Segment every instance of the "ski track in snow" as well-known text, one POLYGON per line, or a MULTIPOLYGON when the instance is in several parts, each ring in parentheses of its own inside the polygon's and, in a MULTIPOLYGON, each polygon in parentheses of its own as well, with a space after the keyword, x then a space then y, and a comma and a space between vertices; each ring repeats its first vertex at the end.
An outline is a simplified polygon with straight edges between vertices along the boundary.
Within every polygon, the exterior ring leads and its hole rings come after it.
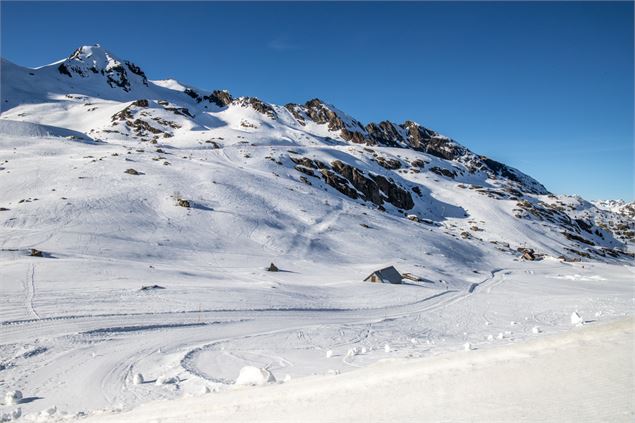
POLYGON ((33 302, 35 295, 36 290, 35 279, 35 264, 31 264, 27 269, 26 276, 24 280, 25 300, 25 306, 29 314, 35 318, 35 319, 40 320, 40 316, 36 311, 34 307, 33 302))

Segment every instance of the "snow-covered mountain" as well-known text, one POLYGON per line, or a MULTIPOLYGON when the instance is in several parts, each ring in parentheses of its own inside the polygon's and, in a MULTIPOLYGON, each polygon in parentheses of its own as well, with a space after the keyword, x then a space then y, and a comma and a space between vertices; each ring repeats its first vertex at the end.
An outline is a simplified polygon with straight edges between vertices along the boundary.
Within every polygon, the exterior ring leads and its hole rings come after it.
MULTIPOLYGON (((24 68, 2 60, 2 128, 5 137, 14 134, 46 134, 69 137, 99 145, 116 145, 126 148, 126 156, 100 157, 100 161, 114 162, 100 173, 101 177, 116 169, 115 163, 134 159, 140 170, 161 180, 162 176, 147 168, 148 163, 171 163, 174 175, 163 182, 175 182, 183 161, 207 161, 209 156, 225 161, 223 165, 241 173, 226 189, 236 191, 251 178, 266 186, 272 201, 282 191, 298 191, 290 200, 293 208, 301 208, 307 195, 325 202, 334 199, 342 205, 363 205, 373 218, 382 214, 404 218, 402 225, 411 227, 405 216, 424 222, 425 226, 446 237, 462 237, 466 245, 490 242, 509 244, 512 250, 520 246, 558 257, 619 257, 628 247, 609 230, 596 225, 597 209, 582 199, 552 196, 539 182, 517 170, 489 158, 476 154, 453 140, 412 121, 364 124, 317 98, 302 104, 273 105, 253 97, 235 97, 223 90, 205 91, 171 80, 149 81, 141 68, 130 61, 121 59, 98 45, 80 47, 64 60, 35 69, 24 68), (188 153, 188 158, 179 157, 179 151, 188 153)), ((202 193, 189 186, 178 191, 192 199, 202 193)), ((6 196, 4 207, 13 208, 23 198, 6 196)), ((286 236, 286 223, 275 237, 286 236)), ((293 229, 301 232, 307 228, 305 224, 293 229)), ((150 202, 167 200, 155 198, 150 202)))
POLYGON ((560 329, 573 310, 598 316, 617 316, 632 308, 632 288, 624 264, 633 264, 634 217, 601 208, 577 196, 554 195, 531 176, 480 154, 433 130, 412 121, 363 123, 319 98, 300 104, 275 105, 253 97, 236 97, 224 90, 204 90, 173 80, 150 80, 140 65, 118 57, 99 46, 83 46, 61 61, 32 70, 2 59, 0 117, 0 288, 7 294, 0 312, 0 368, 5 383, 41 399, 22 406, 35 412, 44 404, 76 411, 106 407, 128 407, 147 400, 177 396, 183 389, 228 385, 238 373, 239 364, 250 363, 299 376, 330 370, 340 371, 397 354, 424 354, 444 346, 532 336, 535 326, 560 329), (414 280, 409 285, 385 286, 361 282, 372 271, 392 265, 414 280), (133 383, 133 372, 185 379, 175 388, 133 383), (341 359, 324 361, 325 351, 333 349, 341 359), (368 354, 341 353, 363 345, 368 354), (272 261, 281 271, 265 271, 272 261))
POLYGON ((601 200, 593 201, 593 204, 597 207, 601 209, 610 211, 619 214, 623 215, 632 219, 635 219, 635 202, 628 202, 621 200, 601 200))

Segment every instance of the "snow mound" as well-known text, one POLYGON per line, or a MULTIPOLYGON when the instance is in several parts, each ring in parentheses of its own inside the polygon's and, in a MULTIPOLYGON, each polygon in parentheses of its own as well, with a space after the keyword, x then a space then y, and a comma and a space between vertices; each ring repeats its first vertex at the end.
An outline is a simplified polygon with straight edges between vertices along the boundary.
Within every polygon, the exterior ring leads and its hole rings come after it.
POLYGON ((80 132, 64 128, 47 125, 28 122, 5 119, 0 119, 0 136, 41 137, 60 137, 87 142, 93 142, 92 138, 80 132))
POLYGON ((138 373, 133 376, 133 384, 135 385, 139 385, 144 383, 144 378, 142 374, 140 373, 138 373))
POLYGON ((18 404, 22 400, 23 396, 22 392, 18 390, 13 390, 5 393, 4 400, 4 404, 7 405, 14 405, 18 404))
POLYGON ((0 413, 0 422, 8 422, 13 421, 19 419, 22 415, 22 411, 20 407, 16 409, 6 413, 0 413))
POLYGON ((275 383, 276 379, 274 375, 268 370, 264 368, 260 368, 252 366, 243 366, 240 371, 238 377, 236 380, 236 385, 248 385, 257 386, 264 385, 268 383, 275 383))
POLYGON ((576 312, 573 312, 570 318, 572 326, 573 325, 581 325, 584 323, 584 319, 576 312))

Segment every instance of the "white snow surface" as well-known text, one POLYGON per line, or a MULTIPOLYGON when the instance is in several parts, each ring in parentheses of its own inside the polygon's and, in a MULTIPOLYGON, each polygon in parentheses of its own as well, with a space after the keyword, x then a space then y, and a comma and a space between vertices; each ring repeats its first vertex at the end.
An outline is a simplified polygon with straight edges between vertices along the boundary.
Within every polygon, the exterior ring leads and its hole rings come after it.
MULTIPOLYGON (((571 330, 571 312, 605 321, 633 314, 632 241, 615 235, 602 221, 633 225, 632 219, 601 209, 578 197, 522 193, 515 199, 485 192, 519 189, 519 183, 481 171, 470 172, 468 164, 401 147, 367 146, 345 141, 340 133, 308 119, 302 126, 287 108, 274 105, 275 119, 240 101, 222 107, 207 100, 199 102, 183 92, 188 85, 171 80, 151 82, 137 68, 96 46, 81 48, 71 58, 33 70, 2 60, 2 96, 0 120, 0 318, 0 392, 20 389, 26 399, 20 405, 25 418, 55 407, 55 415, 73 416, 103 410, 129 410, 145 402, 179 398, 211 390, 232 390, 241 368, 250 366, 291 377, 292 384, 307 376, 345 373, 387 358, 427 357, 460 350, 468 342, 476 354, 494 346, 571 330), (406 211, 385 202, 383 211, 369 201, 344 195, 321 179, 298 171, 293 160, 305 157, 329 164, 338 159, 364 173, 388 177, 411 194, 415 206, 406 211), (390 266, 416 277, 398 285, 362 282, 372 271, 390 266), (392 171, 377 164, 376 156, 397 160, 403 167, 392 171), (518 249, 533 248, 542 260, 524 261, 518 249), (429 170, 434 167, 458 171, 455 179, 429 170), (559 210, 560 222, 539 210, 559 210), (571 223, 577 219, 588 222, 590 230, 571 223), (66 64, 72 77, 59 72, 59 65, 66 64), (273 261, 280 272, 264 270, 273 261), (540 211, 519 211, 528 204, 540 211), (143 383, 134 383, 136 374, 143 374, 143 383), (42 256, 31 256, 31 249, 42 251, 42 256), (567 231, 585 241, 563 235, 567 231)), ((351 127, 360 123, 331 107, 351 127)))
POLYGON ((544 337, 523 343, 467 352, 457 352, 421 359, 387 360, 347 374, 314 376, 280 385, 246 390, 231 390, 210 396, 170 401, 153 402, 129 413, 96 415, 86 421, 92 423, 164 422, 185 423, 200 421, 247 422, 328 422, 351 421, 373 422, 450 421, 491 422, 495 421, 534 422, 550 421, 569 422, 589 422, 593 421, 632 422, 635 415, 633 377, 633 319, 628 319, 576 329, 565 335, 544 337))

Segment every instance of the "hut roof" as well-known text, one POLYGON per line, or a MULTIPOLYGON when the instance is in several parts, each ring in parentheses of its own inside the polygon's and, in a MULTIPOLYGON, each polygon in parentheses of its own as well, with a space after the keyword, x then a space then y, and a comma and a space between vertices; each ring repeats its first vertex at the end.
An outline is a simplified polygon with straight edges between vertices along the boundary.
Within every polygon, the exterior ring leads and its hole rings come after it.
POLYGON ((390 266, 385 268, 377 270, 370 274, 364 281, 368 281, 373 275, 377 275, 381 279, 383 283, 389 283, 398 284, 402 282, 402 275, 398 272, 394 266, 390 266))

